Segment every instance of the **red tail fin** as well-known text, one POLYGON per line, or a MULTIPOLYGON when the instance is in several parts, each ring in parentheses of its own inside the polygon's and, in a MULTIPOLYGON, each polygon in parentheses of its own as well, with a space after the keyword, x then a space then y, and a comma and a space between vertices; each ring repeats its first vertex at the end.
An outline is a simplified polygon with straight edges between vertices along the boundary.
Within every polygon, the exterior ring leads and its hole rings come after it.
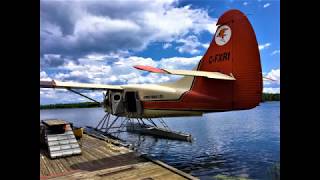
POLYGON ((221 109, 229 108, 236 109, 247 109, 257 106, 261 100, 262 92, 262 75, 258 45, 254 31, 246 16, 241 12, 237 10, 229 10, 222 15, 217 22, 218 28, 209 48, 198 65, 198 70, 205 71, 217 71, 226 74, 231 74, 236 78, 235 82, 215 80, 197 77, 194 82, 192 89, 193 91, 213 97, 217 99, 218 105, 221 109))
MULTIPOLYGON (((210 46, 198 65, 197 69, 200 71, 212 71, 234 76, 235 81, 230 81, 215 79, 211 79, 203 77, 195 77, 192 83, 191 89, 185 93, 176 101, 160 101, 144 102, 145 108, 154 109, 180 109, 184 110, 215 111, 222 111, 248 109, 255 107, 260 103, 262 94, 262 75, 258 45, 254 31, 246 16, 241 12, 237 10, 231 10, 224 13, 219 19, 217 24, 219 26, 213 39, 210 46)), ((190 78, 184 78, 179 81, 179 85, 189 83, 190 78)))

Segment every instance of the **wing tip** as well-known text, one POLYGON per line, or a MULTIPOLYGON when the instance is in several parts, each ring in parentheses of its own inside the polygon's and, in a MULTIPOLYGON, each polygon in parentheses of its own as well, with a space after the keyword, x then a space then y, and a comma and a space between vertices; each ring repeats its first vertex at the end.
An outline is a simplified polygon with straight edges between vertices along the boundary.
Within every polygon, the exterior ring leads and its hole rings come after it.
POLYGON ((137 65, 133 66, 133 67, 139 70, 147 71, 155 73, 168 73, 162 69, 153 67, 151 66, 140 65, 137 65))
POLYGON ((56 82, 53 80, 50 81, 46 80, 40 80, 40 87, 45 88, 54 88, 56 86, 56 82))

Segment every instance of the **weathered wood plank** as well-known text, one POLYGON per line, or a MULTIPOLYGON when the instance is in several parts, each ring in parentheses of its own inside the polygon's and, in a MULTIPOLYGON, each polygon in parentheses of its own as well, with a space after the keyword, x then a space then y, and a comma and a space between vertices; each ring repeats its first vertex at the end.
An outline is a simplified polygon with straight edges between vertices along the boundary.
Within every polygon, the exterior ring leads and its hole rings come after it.
POLYGON ((157 167, 151 166, 145 167, 137 166, 134 170, 129 173, 126 173, 116 174, 112 176, 110 176, 110 178, 115 179, 142 179, 148 177, 148 175, 149 174, 145 175, 146 173, 151 171, 155 169, 157 167))
POLYGON ((45 158, 41 153, 40 156, 40 175, 49 175, 50 173, 47 168, 47 166, 45 162, 46 161, 41 159, 45 158))
POLYGON ((81 144, 82 154, 80 155, 55 159, 51 159, 40 151, 40 176, 56 175, 51 177, 54 179, 113 179, 169 179, 171 180, 188 179, 188 177, 181 175, 178 171, 172 170, 172 167, 160 162, 144 158, 139 156, 134 152, 126 148, 113 145, 104 140, 100 140, 84 134, 83 138, 81 140, 81 144))

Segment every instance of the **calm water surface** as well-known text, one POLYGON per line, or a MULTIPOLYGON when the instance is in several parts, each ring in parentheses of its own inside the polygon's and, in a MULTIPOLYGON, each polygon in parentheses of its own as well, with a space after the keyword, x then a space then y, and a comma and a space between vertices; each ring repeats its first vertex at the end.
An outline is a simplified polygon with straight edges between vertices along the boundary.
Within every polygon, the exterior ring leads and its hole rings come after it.
MULTIPOLYGON (((280 161, 280 102, 268 102, 250 110, 206 114, 201 117, 165 118, 164 119, 171 129, 179 131, 191 133, 194 139, 192 143, 171 140, 157 139, 147 136, 140 136, 128 133, 123 133, 121 137, 127 139, 128 142, 134 144, 140 153, 145 153, 185 172, 189 173, 202 179, 213 179, 212 177, 219 174, 246 177, 252 179, 270 179, 270 173, 267 172, 274 164, 280 161)), ((103 108, 83 108, 81 109, 40 110, 40 119, 55 118, 61 118, 72 122, 77 126, 91 126, 95 127, 104 114, 103 108)))

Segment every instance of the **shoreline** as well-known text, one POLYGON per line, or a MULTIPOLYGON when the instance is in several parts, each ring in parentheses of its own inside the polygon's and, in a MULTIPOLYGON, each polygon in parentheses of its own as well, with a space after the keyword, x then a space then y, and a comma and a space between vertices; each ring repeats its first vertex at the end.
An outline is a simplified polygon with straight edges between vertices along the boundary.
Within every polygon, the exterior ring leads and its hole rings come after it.
MULTIPOLYGON (((97 108, 101 107, 99 105, 85 106, 71 107, 67 105, 71 105, 69 104, 51 104, 49 105, 40 105, 40 110, 44 110, 59 109, 71 109, 86 108, 97 108)), ((261 101, 261 103, 274 102, 280 102, 280 100, 264 100, 266 101, 261 101)))

